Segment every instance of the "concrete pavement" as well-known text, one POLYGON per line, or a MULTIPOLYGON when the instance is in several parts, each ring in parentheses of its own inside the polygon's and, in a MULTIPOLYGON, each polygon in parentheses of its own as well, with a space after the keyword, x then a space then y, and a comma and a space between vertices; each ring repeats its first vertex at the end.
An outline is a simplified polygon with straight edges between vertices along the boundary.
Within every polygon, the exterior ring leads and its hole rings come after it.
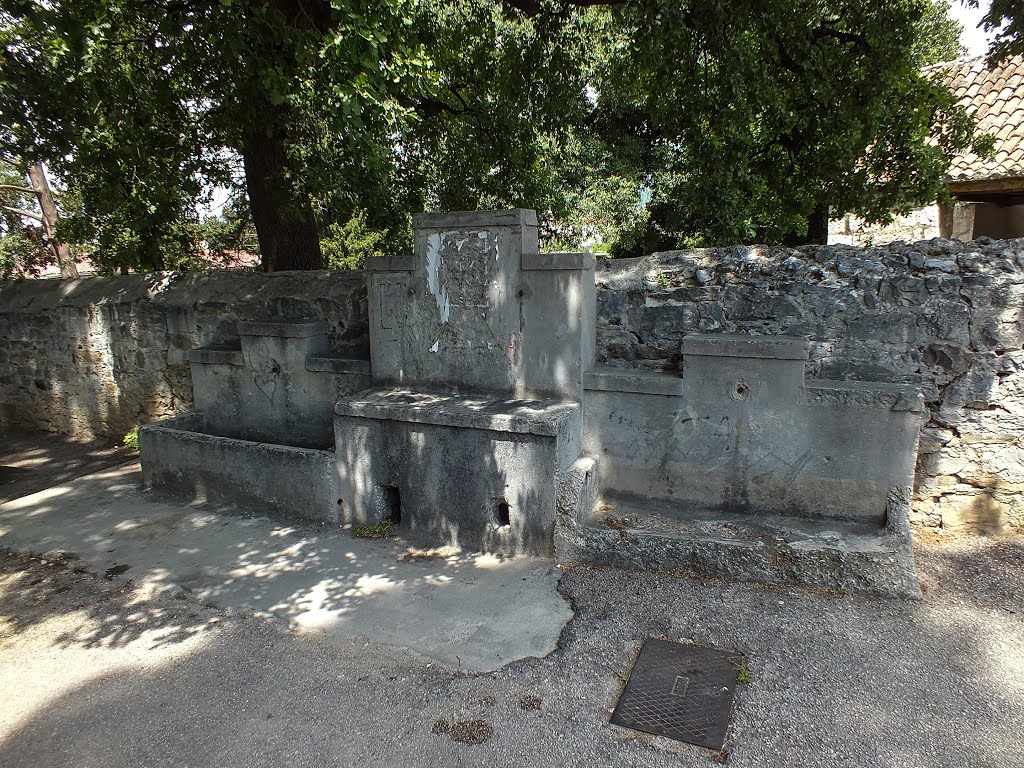
POLYGON ((138 464, 128 464, 94 473, 0 505, 0 546, 20 551, 72 553, 94 572, 122 575, 149 594, 168 593, 241 613, 277 617, 294 630, 367 640, 405 648, 426 659, 460 670, 477 672, 494 670, 516 659, 545 655, 553 650, 562 629, 573 613, 556 589, 559 573, 550 563, 536 559, 429 553, 409 557, 399 541, 359 539, 340 529, 301 523, 291 524, 229 510, 199 509, 141 491, 138 464))
POLYGON ((67 551, 80 556, 50 561, 0 552, 0 764, 6 768, 348 766, 715 766, 876 766, 1001 768, 1024 765, 1024 540, 1013 538, 919 544, 916 554, 926 597, 917 603, 578 567, 557 577, 537 562, 480 564, 474 560, 399 562, 400 544, 352 540, 345 532, 294 528, 272 521, 181 506, 139 495, 130 468, 81 478, 0 508, 1 545, 67 551), (717 753, 608 725, 608 719, 637 652, 648 635, 742 651, 755 680, 739 690, 725 752, 717 753), (479 652, 494 671, 468 672, 463 649, 490 645, 532 652, 501 667, 479 652), (419 642, 437 657, 407 651, 418 628, 419 642), (496 634, 512 631, 518 639, 506 646, 496 634), (351 552, 355 566, 338 562, 351 552))

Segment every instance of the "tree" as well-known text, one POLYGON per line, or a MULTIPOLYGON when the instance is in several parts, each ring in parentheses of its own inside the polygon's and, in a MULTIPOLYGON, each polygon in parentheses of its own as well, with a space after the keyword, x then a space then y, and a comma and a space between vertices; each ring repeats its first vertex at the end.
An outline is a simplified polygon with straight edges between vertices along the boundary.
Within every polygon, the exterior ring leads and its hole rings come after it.
POLYGON ((557 69, 571 70, 578 45, 558 46, 570 39, 576 18, 543 25, 494 3, 324 0, 60 0, 52 3, 6 0, 0 105, 8 127, 8 143, 28 156, 43 153, 84 193, 87 223, 100 231, 101 248, 127 254, 129 267, 164 267, 166 244, 203 181, 225 181, 230 155, 239 155, 266 269, 308 268, 322 265, 317 229, 379 206, 390 228, 400 229, 411 205, 483 199, 507 200, 539 190, 540 154, 530 124, 559 98, 559 110, 567 104, 557 69), (430 172, 444 165, 472 181, 445 175, 439 182, 430 172), (541 87, 534 72, 548 64, 552 72, 541 87))
MULTIPOLYGON (((982 25, 986 31, 995 32, 989 55, 990 64, 996 64, 1012 56, 1024 54, 1024 4, 1019 0, 991 0, 988 11, 982 19, 982 25)), ((969 0, 972 6, 977 7, 977 0, 969 0)))
POLYGON ((690 244, 818 239, 830 209, 836 215, 852 212, 875 222, 936 198, 951 156, 974 141, 973 126, 947 90, 921 73, 921 21, 931 4, 912 0, 882 3, 865 0, 814 2, 755 0, 725 4, 682 5, 654 0, 615 7, 618 45, 624 54, 611 61, 599 84, 598 119, 603 135, 613 138, 627 134, 644 138, 644 179, 652 191, 650 221, 632 252, 690 244))
POLYGON ((753 238, 775 239, 806 230, 815 210, 855 211, 874 218, 935 193, 949 152, 970 142, 971 128, 940 89, 919 74, 922 17, 932 3, 922 0, 524 0, 3 0, 0 27, 5 50, 0 65, 1 143, 30 159, 43 158, 83 198, 82 214, 66 224, 80 237, 95 236, 101 263, 139 269, 174 267, 174 254, 187 251, 201 189, 231 180, 233 158, 240 158, 265 269, 322 267, 321 237, 365 213, 367 230, 388 232, 389 249, 407 237, 409 214, 422 209, 517 205, 539 208, 552 233, 582 232, 593 224, 564 222, 599 197, 613 205, 650 195, 646 212, 635 206, 605 230, 629 231, 636 246, 753 238), (591 162, 608 176, 587 179, 580 162, 591 162))
POLYGON ((30 262, 37 264, 44 259, 40 256, 28 254, 37 250, 33 245, 27 252, 23 246, 30 244, 42 244, 52 255, 52 261, 57 263, 63 277, 78 277, 79 273, 69 245, 59 236, 58 229, 61 217, 42 162, 22 163, 11 157, 0 156, 0 162, 8 169, 7 178, 0 185, 0 192, 8 195, 8 204, 0 205, 9 217, 5 229, 16 238, 7 250, 11 254, 9 271, 24 272, 30 262), (41 231, 39 235, 34 234, 22 224, 22 220, 37 222, 41 231), (27 197, 34 198, 33 203, 38 206, 38 211, 32 210, 26 201, 27 197), (14 266, 14 253, 19 253, 22 263, 14 266))

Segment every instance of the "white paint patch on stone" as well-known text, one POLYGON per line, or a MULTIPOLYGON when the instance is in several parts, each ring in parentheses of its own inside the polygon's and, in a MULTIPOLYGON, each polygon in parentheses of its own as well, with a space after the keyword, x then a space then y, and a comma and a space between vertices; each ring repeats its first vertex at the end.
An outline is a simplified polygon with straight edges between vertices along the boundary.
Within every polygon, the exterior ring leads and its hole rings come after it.
POLYGON ((429 351, 433 353, 437 353, 439 350, 439 340, 436 340, 433 344, 429 349, 429 351))
MULTIPOLYGON (((480 240, 485 241, 489 240, 491 233, 486 231, 481 231, 476 233, 480 240)), ((495 261, 497 262, 500 257, 500 249, 495 246, 495 261)))
POLYGON ((450 314, 450 304, 447 289, 440 284, 440 277, 442 233, 432 233, 427 235, 427 267, 428 287, 435 299, 441 316, 441 323, 447 324, 450 314))

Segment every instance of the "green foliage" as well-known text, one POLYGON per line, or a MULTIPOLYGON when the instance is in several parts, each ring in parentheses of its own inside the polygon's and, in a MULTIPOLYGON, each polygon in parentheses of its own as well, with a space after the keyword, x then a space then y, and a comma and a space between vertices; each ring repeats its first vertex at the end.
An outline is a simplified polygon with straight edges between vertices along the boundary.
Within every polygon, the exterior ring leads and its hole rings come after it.
MULTIPOLYGON (((1019 0, 991 0, 988 11, 983 18, 983 25, 986 31, 996 31, 989 57, 991 63, 997 63, 1012 56, 1024 54, 1024 4, 1019 0)), ((977 7, 977 0, 970 0, 971 5, 977 7)))
POLYGON ((139 448, 139 439, 137 430, 133 430, 125 435, 122 441, 122 447, 128 450, 137 451, 139 448))
POLYGON ((134 2, 130 0, 4 0, 0 17, 0 146, 10 153, 47 159, 79 203, 62 224, 68 238, 88 243, 101 270, 199 267, 209 255, 255 251, 254 225, 264 237, 275 219, 256 203, 202 221, 195 211, 205 189, 258 178, 256 161, 280 152, 266 188, 280 191, 293 205, 273 215, 315 214, 321 248, 333 268, 354 268, 370 253, 406 247, 410 214, 423 210, 519 206, 539 209, 546 244, 567 249, 601 242, 615 256, 683 245, 758 239, 775 242, 806 232, 812 212, 826 208, 878 221, 937 197, 951 154, 974 144, 973 125, 942 88, 920 73, 921 65, 957 54, 956 27, 945 18, 945 0, 639 0, 594 7, 587 3, 463 0, 215 0, 199 3, 134 2))
POLYGON ((259 242, 244 190, 235 189, 218 215, 206 217, 199 225, 195 234, 195 240, 205 263, 230 266, 245 256, 259 254, 259 242))
POLYGON ((31 277, 44 267, 51 254, 48 248, 43 245, 36 235, 37 227, 23 227, 0 234, 0 280, 7 280, 17 278, 31 277))
POLYGON ((922 27, 922 20, 934 5, 927 0, 736 1, 726 4, 673 3, 666 0, 645 0, 613 8, 612 47, 620 52, 599 68, 596 126, 610 144, 630 135, 640 142, 641 172, 651 190, 650 219, 643 233, 631 233, 631 255, 642 249, 756 240, 778 242, 805 235, 812 212, 830 208, 834 217, 852 212, 870 221, 886 221, 891 215, 934 200, 941 192, 950 157, 975 142, 969 118, 955 105, 951 94, 919 71, 927 56, 919 44, 926 33, 933 42, 926 50, 941 50, 950 30, 941 24, 922 27))
POLYGON ((925 4, 921 18, 917 25, 917 34, 913 46, 913 54, 920 67, 956 59, 965 55, 966 49, 960 44, 961 25, 956 20, 949 17, 950 4, 947 0, 934 0, 925 4))
POLYGON ((381 255, 380 244, 387 238, 387 232, 380 230, 371 230, 367 224, 367 215, 365 211, 360 211, 343 225, 334 223, 329 226, 327 236, 321 240, 321 247, 326 259, 327 266, 331 269, 361 269, 367 257, 381 255))

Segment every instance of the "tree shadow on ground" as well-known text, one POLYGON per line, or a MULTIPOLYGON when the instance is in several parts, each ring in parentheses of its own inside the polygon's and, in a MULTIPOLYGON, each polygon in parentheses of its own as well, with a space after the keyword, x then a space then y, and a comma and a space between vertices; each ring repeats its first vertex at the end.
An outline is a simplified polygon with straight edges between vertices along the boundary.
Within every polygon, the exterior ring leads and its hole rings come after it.
POLYGON ((91 572, 72 556, 45 556, 0 549, 0 637, 16 635, 51 619, 73 613, 79 614, 73 628, 60 632, 53 640, 58 647, 120 647, 149 635, 152 647, 176 644, 203 632, 214 613, 208 607, 196 605, 178 606, 140 593, 130 581, 91 572))
POLYGON ((56 434, 46 434, 5 429, 0 434, 0 504, 34 493, 81 476, 137 459, 137 451, 126 449, 108 440, 85 442, 75 441, 56 434))
MULTIPOLYGON (((139 467, 130 465, 91 475, 0 506, 0 541, 9 547, 46 553, 76 553, 91 570, 133 580, 149 592, 276 618, 299 631, 323 631, 335 635, 362 635, 381 642, 419 650, 432 659, 469 668, 490 669, 502 659, 547 652, 571 613, 554 589, 556 575, 548 564, 530 560, 457 552, 420 552, 409 558, 401 541, 365 541, 333 525, 278 521, 233 510, 194 506, 139 490, 139 467)), ((132 633, 116 620, 95 625, 96 642, 120 643, 132 633)))
POLYGON ((972 535, 959 537, 953 541, 938 543, 930 541, 919 543, 915 548, 915 560, 928 600, 956 599, 972 605, 983 606, 1024 616, 1024 535, 993 538, 972 535))

